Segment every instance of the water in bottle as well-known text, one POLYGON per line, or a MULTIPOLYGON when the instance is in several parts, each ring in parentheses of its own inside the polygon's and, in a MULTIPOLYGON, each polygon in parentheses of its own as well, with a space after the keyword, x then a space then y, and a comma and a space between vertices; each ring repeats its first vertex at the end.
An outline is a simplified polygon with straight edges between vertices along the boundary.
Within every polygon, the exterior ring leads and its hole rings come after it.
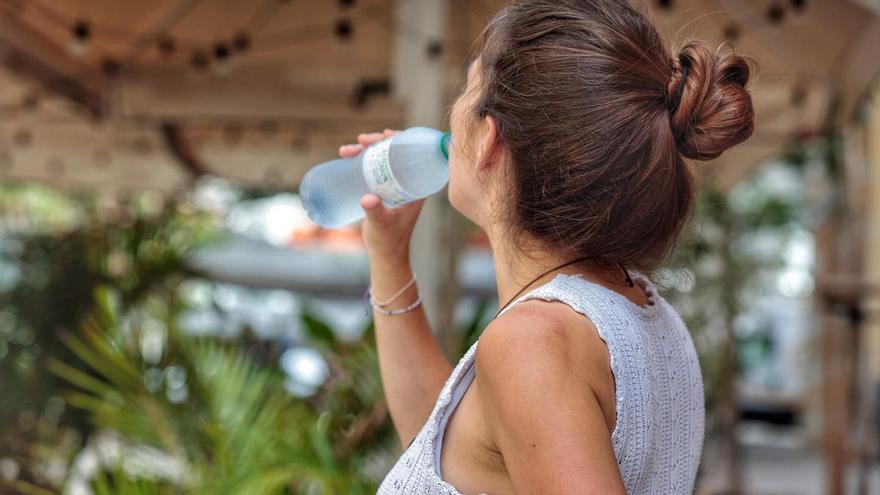
POLYGON ((434 194, 443 188, 448 181, 448 150, 450 134, 426 127, 411 127, 402 132, 386 138, 369 146, 356 156, 328 161, 312 168, 305 175, 300 186, 301 200, 311 220, 326 228, 336 228, 361 220, 365 215, 359 200, 364 194, 372 192, 381 198, 386 206, 395 207, 434 194))

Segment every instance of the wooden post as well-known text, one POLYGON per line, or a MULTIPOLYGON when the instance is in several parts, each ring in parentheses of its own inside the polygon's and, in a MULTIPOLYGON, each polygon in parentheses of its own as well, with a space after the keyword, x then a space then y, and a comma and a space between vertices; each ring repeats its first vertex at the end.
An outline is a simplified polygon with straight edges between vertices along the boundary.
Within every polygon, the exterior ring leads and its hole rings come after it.
MULTIPOLYGON (((395 15, 397 31, 392 89, 395 97, 405 104, 405 126, 429 126, 443 130, 445 111, 447 105, 445 91, 445 65, 443 57, 429 55, 428 47, 431 42, 443 42, 449 38, 447 31, 448 0, 408 0, 398 3, 395 15)), ((449 206, 446 189, 427 199, 415 229, 412 246, 413 268, 418 277, 418 283, 429 321, 447 355, 452 357, 456 340, 453 327, 454 303, 457 291, 456 267, 457 263, 454 229, 457 214, 449 206)))
MULTIPOLYGON (((859 395, 864 389, 859 371, 862 356, 863 309, 868 291, 865 275, 865 237, 867 196, 866 165, 864 158, 864 142, 860 139, 857 127, 846 127, 838 135, 843 141, 843 154, 832 151, 833 143, 828 143, 829 170, 835 183, 835 195, 828 214, 817 232, 818 297, 823 312, 821 334, 823 364, 824 446, 827 469, 826 494, 841 495, 845 492, 847 469, 853 459, 857 460, 860 443, 853 439, 860 423, 859 414, 868 414, 859 405, 859 395)), ((849 126, 860 126, 854 122, 849 126)))
POLYGON ((724 348, 722 356, 722 385, 721 400, 717 408, 719 413, 722 442, 722 458, 725 465, 726 485, 726 493, 730 495, 739 495, 743 493, 743 481, 740 449, 736 436, 737 425, 739 421, 739 413, 737 403, 737 377, 739 373, 738 356, 734 331, 734 320, 739 310, 737 302, 737 275, 731 247, 740 230, 737 220, 730 212, 728 207, 724 206, 723 216, 720 223, 723 230, 722 257, 724 266, 722 275, 720 292, 725 331, 724 348))
POLYGON ((862 381, 860 389, 862 396, 860 402, 860 438, 859 455, 860 461, 858 493, 868 493, 879 488, 870 484, 870 459, 877 455, 878 447, 877 408, 878 394, 880 390, 880 320, 876 319, 880 311, 880 88, 876 88, 867 113, 862 136, 866 174, 865 185, 865 230, 863 259, 864 263, 864 281, 868 289, 863 306, 866 318, 859 344, 863 356, 859 375, 862 381))

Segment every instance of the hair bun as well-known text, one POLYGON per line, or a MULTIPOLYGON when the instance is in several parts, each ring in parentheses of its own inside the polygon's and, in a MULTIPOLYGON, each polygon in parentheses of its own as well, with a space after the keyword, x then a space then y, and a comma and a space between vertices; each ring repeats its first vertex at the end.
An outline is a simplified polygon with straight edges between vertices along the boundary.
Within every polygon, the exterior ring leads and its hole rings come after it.
POLYGON ((679 152, 685 157, 702 161, 714 159, 727 149, 746 140, 754 131, 754 114, 751 96, 746 88, 751 75, 750 65, 744 57, 729 53, 713 52, 703 41, 690 41, 681 50, 673 65, 673 74, 667 90, 670 113, 670 123, 679 152), (689 67, 685 78, 682 70, 683 63, 689 67))

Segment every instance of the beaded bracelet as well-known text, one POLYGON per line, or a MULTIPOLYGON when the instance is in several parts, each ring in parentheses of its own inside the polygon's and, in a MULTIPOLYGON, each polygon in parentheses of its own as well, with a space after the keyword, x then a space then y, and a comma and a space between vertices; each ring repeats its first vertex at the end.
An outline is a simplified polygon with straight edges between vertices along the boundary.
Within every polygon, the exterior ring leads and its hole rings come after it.
MULTIPOLYGON (((387 301, 383 303, 383 302, 376 300, 376 303, 373 305, 377 305, 382 308, 386 307, 410 287, 416 280, 416 276, 414 272, 412 279, 387 301)), ((372 298, 372 294, 370 297, 372 298)))
POLYGON ((372 298, 370 298, 372 307, 379 312, 385 315, 397 315, 405 313, 410 311, 414 309, 419 306, 423 302, 420 294, 416 301, 406 307, 392 310, 388 310, 380 307, 372 303, 372 298))
POLYGON ((369 315, 370 313, 369 306, 371 306, 382 314, 391 315, 401 314, 410 311, 416 307, 421 303, 421 295, 419 294, 417 301, 406 307, 395 310, 389 310, 385 309, 389 304, 406 291, 409 287, 415 283, 417 277, 414 272, 412 279, 386 302, 376 301, 375 303, 371 293, 371 286, 366 287, 363 298, 365 315, 369 315))

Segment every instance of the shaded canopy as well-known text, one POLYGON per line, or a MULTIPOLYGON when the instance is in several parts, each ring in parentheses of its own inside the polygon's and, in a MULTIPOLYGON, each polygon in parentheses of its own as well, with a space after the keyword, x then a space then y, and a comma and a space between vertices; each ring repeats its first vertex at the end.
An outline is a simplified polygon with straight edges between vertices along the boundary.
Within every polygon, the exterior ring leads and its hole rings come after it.
MULTIPOLYGON (((447 67, 444 99, 450 104, 460 91, 470 43, 503 1, 449 0, 448 39, 435 41, 395 18, 393 0, 330 2, 322 0, 160 0, 0 0, 0 177, 111 191, 152 189, 168 192, 186 190, 196 176, 214 174, 252 185, 295 185, 310 166, 334 157, 339 144, 352 141, 358 132, 405 126, 405 101, 394 94, 393 68, 396 43, 412 43, 424 48, 425 56, 447 67)), ((729 186, 799 136, 819 132, 830 118, 847 121, 880 71, 880 0, 768 2, 762 0, 646 1, 667 41, 676 45, 691 35, 719 43, 727 41, 759 62, 761 74, 752 87, 758 121, 755 135, 745 144, 731 150, 705 169, 729 186)))

